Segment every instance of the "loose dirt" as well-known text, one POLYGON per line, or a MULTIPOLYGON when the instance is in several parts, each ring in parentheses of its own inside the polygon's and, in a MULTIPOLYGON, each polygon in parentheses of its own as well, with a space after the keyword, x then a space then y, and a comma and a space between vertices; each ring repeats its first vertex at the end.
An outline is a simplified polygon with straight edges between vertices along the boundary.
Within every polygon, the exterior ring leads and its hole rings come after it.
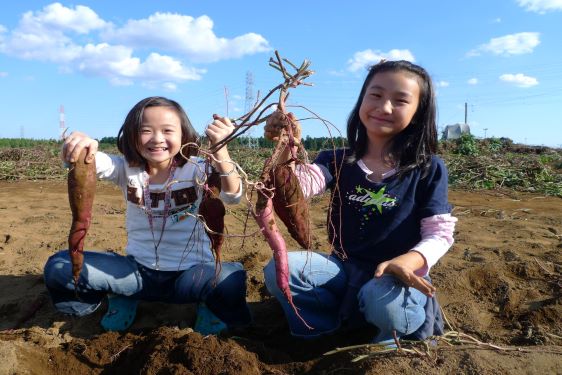
MULTIPOLYGON (((98 324, 106 305, 91 315, 80 319, 59 314, 52 307, 42 279, 42 267, 50 255, 65 247, 71 218, 65 183, 61 181, 34 182, 0 183, 0 365, 0 374, 376 374, 382 373, 421 374, 562 374, 562 202, 560 198, 501 191, 468 192, 451 190, 450 200, 459 219, 453 247, 431 271, 447 319, 454 329, 481 341, 501 348, 472 344, 449 345, 442 340, 425 347, 416 346, 420 354, 401 352, 376 354, 365 348, 324 355, 335 348, 368 343, 374 332, 365 331, 335 335, 312 341, 297 340, 290 336, 279 304, 264 289, 262 269, 272 255, 265 242, 258 234, 244 238, 228 238, 223 259, 241 261, 248 272, 248 300, 255 322, 247 329, 220 336, 203 336, 190 330, 196 313, 194 306, 141 302, 135 323, 126 334, 105 333, 98 324), (367 358, 354 362, 359 356, 371 354, 367 358)), ((110 185, 98 183, 93 222, 86 244, 87 249, 121 251, 125 246, 124 203, 120 192, 110 185)), ((230 234, 254 233, 257 228, 251 219, 246 222, 245 206, 230 208, 226 223, 230 234)), ((325 223, 328 198, 313 200, 311 207, 311 221, 320 245, 326 244, 325 223)), ((288 239, 290 248, 297 245, 288 239)))

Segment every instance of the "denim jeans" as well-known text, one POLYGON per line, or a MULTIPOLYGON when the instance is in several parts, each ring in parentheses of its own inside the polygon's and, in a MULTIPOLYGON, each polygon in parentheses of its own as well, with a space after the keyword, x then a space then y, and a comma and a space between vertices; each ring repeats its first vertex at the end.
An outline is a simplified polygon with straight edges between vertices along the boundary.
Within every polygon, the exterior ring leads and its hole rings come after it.
POLYGON ((217 276, 214 262, 203 263, 186 270, 176 271, 159 271, 148 268, 138 263, 130 256, 124 256, 109 252, 84 252, 84 262, 76 292, 72 276, 72 268, 68 249, 55 254, 48 259, 44 269, 45 283, 56 309, 60 312, 77 316, 84 316, 96 310, 105 296, 109 293, 125 296, 138 300, 157 301, 180 304, 198 302, 205 302, 211 311, 229 326, 247 325, 252 319, 245 299, 246 293, 246 273, 240 263, 222 263, 220 272, 217 276))
MULTIPOLYGON (((340 306, 346 293, 348 277, 345 273, 342 261, 335 257, 307 251, 296 251, 288 253, 289 273, 289 284, 294 304, 302 317, 314 330, 308 329, 296 315, 276 283, 275 266, 273 259, 264 268, 265 283, 269 292, 279 300, 287 318, 292 335, 305 338, 310 338, 334 332, 341 327, 340 306)), ((428 298, 416 289, 407 287, 398 279, 390 275, 384 275, 380 278, 372 278, 360 288, 357 295, 359 308, 366 322, 377 327, 379 331, 373 342, 383 342, 393 338, 391 331, 395 330, 398 337, 413 333, 421 326, 425 319, 424 306, 428 298)))

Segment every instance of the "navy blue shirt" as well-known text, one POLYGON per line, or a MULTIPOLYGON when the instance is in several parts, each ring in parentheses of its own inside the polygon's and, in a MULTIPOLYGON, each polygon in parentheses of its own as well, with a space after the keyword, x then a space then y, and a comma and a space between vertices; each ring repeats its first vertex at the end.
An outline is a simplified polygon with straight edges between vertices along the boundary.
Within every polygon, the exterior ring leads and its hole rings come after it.
MULTIPOLYGON (((371 279, 378 264, 408 252, 421 240, 421 219, 435 215, 450 213, 452 208, 448 202, 448 172, 443 162, 438 156, 432 156, 431 163, 425 175, 420 167, 405 173, 400 179, 397 174, 377 183, 368 180, 365 173, 355 162, 349 163, 344 159, 351 154, 349 150, 340 149, 321 152, 314 161, 323 171, 327 186, 332 192, 331 206, 328 212, 328 228, 330 240, 334 247, 333 253, 338 256, 344 253, 347 257, 343 263, 347 279, 347 289, 340 306, 340 318, 344 324, 362 321, 363 317, 358 311, 357 291, 371 279)), ((421 340, 433 335, 443 334, 443 320, 435 294, 425 305, 426 318, 421 327, 407 338, 421 340)))
POLYGON ((344 251, 350 259, 369 264, 373 270, 380 263, 405 253, 412 249, 421 240, 420 227, 421 219, 439 214, 451 213, 451 207, 448 201, 448 176, 446 167, 439 157, 433 156, 426 176, 422 178, 422 171, 419 167, 411 170, 400 179, 397 175, 391 176, 378 183, 368 180, 365 173, 355 162, 349 163, 344 159, 351 151, 340 149, 335 151, 322 151, 313 163, 318 164, 325 175, 327 186, 332 191, 332 204, 328 214, 329 238, 336 252, 344 251), (336 167, 340 171, 336 186, 336 167))

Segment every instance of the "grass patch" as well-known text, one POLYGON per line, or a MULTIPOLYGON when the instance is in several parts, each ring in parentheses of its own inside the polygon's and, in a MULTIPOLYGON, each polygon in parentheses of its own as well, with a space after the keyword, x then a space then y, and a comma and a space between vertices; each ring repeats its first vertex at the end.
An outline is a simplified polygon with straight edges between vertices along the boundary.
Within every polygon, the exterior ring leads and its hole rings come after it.
MULTIPOLYGON (((440 142, 440 156, 444 159, 449 171, 450 187, 474 190, 483 189, 509 189, 562 197, 562 150, 539 146, 528 146, 516 144, 506 138, 494 138, 479 140, 470 136, 457 140, 440 142)), ((16 148, 17 143, 0 140, 0 180, 10 181, 25 180, 66 179, 67 173, 59 157, 61 141, 32 141, 16 148)), ((232 159, 238 163, 254 182, 259 176, 265 160, 271 153, 271 149, 265 148, 250 149, 236 144, 229 148, 232 159)), ((100 143, 100 150, 109 153, 118 153, 117 148, 111 143, 100 143)), ((312 160, 317 152, 309 152, 309 156, 312 160)))

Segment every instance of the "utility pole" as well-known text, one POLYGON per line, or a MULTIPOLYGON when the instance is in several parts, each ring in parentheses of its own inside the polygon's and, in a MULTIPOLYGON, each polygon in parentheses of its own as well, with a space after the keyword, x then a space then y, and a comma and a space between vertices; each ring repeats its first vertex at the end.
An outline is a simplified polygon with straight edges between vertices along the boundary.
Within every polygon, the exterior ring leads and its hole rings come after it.
POLYGON ((224 86, 225 103, 226 107, 226 117, 229 117, 229 91, 227 86, 224 86))
POLYGON ((254 104, 253 101, 254 101, 253 88, 254 81, 253 74, 250 70, 246 74, 246 82, 245 103, 245 112, 248 113, 252 108, 254 104))
MULTIPOLYGON (((246 82, 245 105, 245 113, 249 113, 251 109, 252 109, 254 105, 254 101, 253 86, 254 82, 253 73, 249 70, 246 74, 246 82)), ((251 129, 247 132, 248 146, 250 148, 257 148, 257 140, 253 141, 252 132, 253 129, 249 128, 251 129)))
POLYGON ((59 112, 59 138, 62 140, 64 137, 64 133, 66 128, 65 125, 65 117, 64 106, 62 105, 60 105, 59 112))
POLYGON ((467 124, 468 124, 467 119, 467 102, 465 102, 465 106, 464 119, 464 123, 467 124))
POLYGON ((484 129, 484 139, 488 138, 487 137, 487 132, 488 128, 484 128, 483 131, 484 129))

